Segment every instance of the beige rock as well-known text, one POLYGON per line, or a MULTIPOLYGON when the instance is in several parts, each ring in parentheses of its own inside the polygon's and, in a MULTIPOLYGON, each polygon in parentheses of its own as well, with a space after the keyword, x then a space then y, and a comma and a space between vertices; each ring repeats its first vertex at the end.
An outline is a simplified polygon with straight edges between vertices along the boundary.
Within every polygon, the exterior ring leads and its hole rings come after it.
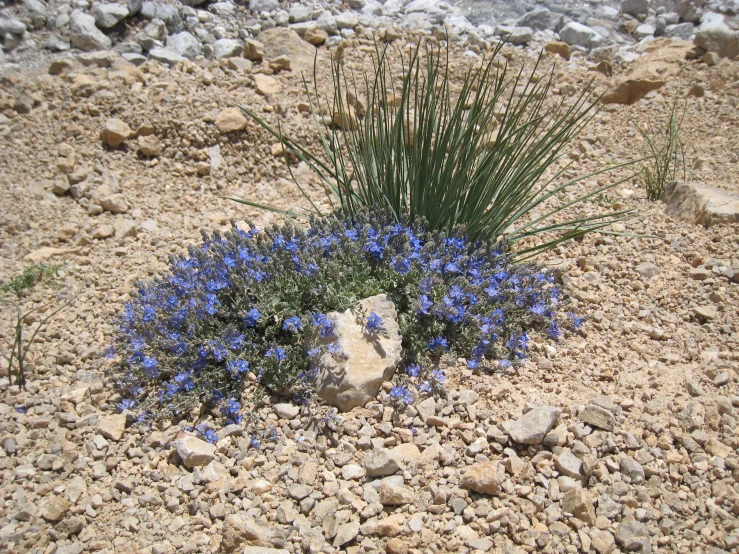
POLYGON ((122 437, 124 433, 126 425, 126 416, 123 414, 115 414, 101 417, 97 427, 101 435, 106 438, 115 441, 119 441, 122 437))
POLYGON ((52 522, 56 522, 61 521, 73 505, 70 501, 60 496, 51 496, 43 505, 40 512, 41 517, 47 521, 52 522))
POLYGON ((291 70, 291 63, 289 57, 285 55, 282 55, 270 61, 270 67, 274 72, 278 72, 284 70, 291 70))
POLYGON ((174 441, 173 445, 186 467, 191 468, 199 466, 203 466, 209 463, 214 459, 216 450, 215 446, 193 436, 186 436, 174 441))
POLYGON ((278 81, 272 76, 261 74, 255 74, 254 79, 255 90, 263 96, 267 96, 275 94, 279 92, 281 87, 278 81))
POLYGON ((414 501, 415 496, 412 490, 405 486, 392 483, 383 483, 378 489, 380 503, 384 505, 389 505, 398 506, 408 504, 414 501))
POLYGON ((564 42, 558 41, 549 41, 545 46, 546 51, 552 54, 558 55, 564 59, 569 61, 571 54, 571 49, 570 45, 564 42))
POLYGON ((215 121, 217 127, 221 133, 227 133, 244 130, 247 125, 247 120, 242 111, 238 108, 227 108, 218 114, 215 121))
POLYGON ((139 136, 138 139, 138 143, 139 151, 145 156, 152 157, 156 157, 161 155, 163 147, 162 143, 156 135, 150 134, 149 135, 139 136))
POLYGON ((245 44, 244 51, 244 57, 252 61, 261 61, 264 56, 265 51, 264 44, 258 40, 248 39, 245 44))
POLYGON ((36 263, 47 260, 53 257, 68 254, 75 254, 80 252, 80 248, 64 248, 42 247, 24 256, 24 260, 32 263, 36 263))
POLYGON ((565 493, 561 506, 563 512, 571 514, 590 525, 594 525, 596 516, 592 500, 587 492, 582 489, 574 489, 565 493))
MULTIPOLYGON (((383 320, 387 336, 372 336, 365 333, 362 322, 357 320, 359 316, 348 310, 342 313, 333 312, 327 315, 334 322, 334 333, 337 343, 345 356, 334 356, 328 352, 324 352, 318 361, 318 374, 316 380, 316 390, 320 397, 329 404, 345 411, 365 404, 376 397, 383 382, 391 380, 401 356, 401 340, 394 304, 383 294, 361 300, 360 311, 367 315, 374 312, 383 320)), ((335 338, 332 336, 322 340, 317 336, 309 340, 308 349, 318 344, 326 344, 335 338)))
POLYGON ((494 495, 500 493, 502 484, 505 480, 505 469, 503 465, 498 462, 489 461, 476 463, 468 467, 462 475, 460 481, 462 486, 475 492, 494 495))
POLYGON ((223 550, 228 553, 233 552, 247 546, 271 547, 275 538, 274 531, 267 526, 258 522, 249 516, 244 511, 239 513, 227 515, 224 520, 221 545, 223 550))
POLYGON ((92 234, 93 239, 103 239, 108 238, 114 236, 115 232, 115 228, 110 224, 102 224, 93 229, 92 234))
POLYGON ((739 195, 706 184, 695 182, 673 182, 667 184, 663 197, 663 201, 666 205, 665 210, 668 216, 678 220, 685 221, 710 227, 716 224, 734 223, 739 222, 739 195))
POLYGON ((56 166, 57 174, 68 175, 74 172, 76 165, 76 157, 73 153, 65 157, 58 158, 56 166))
POLYGON ((376 528, 376 534, 386 537, 394 537, 401 533, 405 520, 405 514, 393 514, 378 521, 376 528))
POLYGON ((118 147, 127 139, 133 135, 132 129, 123 121, 117 118, 112 118, 107 120, 101 134, 102 141, 112 147, 118 147))
POLYGON ((228 58, 226 64, 229 69, 240 72, 249 72, 252 68, 252 64, 251 60, 239 57, 235 57, 231 58, 228 58))
POLYGON ((68 179, 66 176, 60 175, 55 178, 52 190, 53 193, 61 196, 67 193, 70 188, 70 184, 68 179))
POLYGON ((120 193, 116 193, 100 199, 100 205, 103 209, 112 213, 126 213, 129 209, 128 203, 124 195, 120 193))
POLYGON ((711 438, 705 443, 704 448, 709 454, 722 458, 727 458, 731 454, 732 450, 729 446, 726 445, 714 438, 711 438))
POLYGON ((276 27, 261 33, 257 38, 264 46, 264 57, 271 60, 285 54, 290 60, 293 71, 305 73, 307 75, 312 74, 313 67, 316 54, 316 48, 302 39, 295 31, 284 27, 276 27))
POLYGON ((310 27, 303 36, 304 40, 309 43, 315 46, 320 46, 324 44, 328 38, 327 32, 317 27, 310 27))

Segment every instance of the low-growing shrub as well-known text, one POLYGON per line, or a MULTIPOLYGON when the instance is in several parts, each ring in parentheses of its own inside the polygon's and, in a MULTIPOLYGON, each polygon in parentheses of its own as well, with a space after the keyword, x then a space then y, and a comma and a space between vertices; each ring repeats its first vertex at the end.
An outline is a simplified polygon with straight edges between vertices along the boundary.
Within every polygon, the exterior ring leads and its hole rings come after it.
MULTIPOLYGON (((336 341, 307 351, 305 339, 315 333, 326 339, 335 333, 328 313, 356 307, 361 299, 384 292, 396 305, 404 352, 399 381, 391 394, 399 403, 409 403, 414 395, 434 392, 444 377, 438 365, 443 353, 466 357, 469 368, 516 368, 526 356, 532 331, 557 338, 563 322, 558 313, 562 294, 550 274, 534 264, 513 264, 498 243, 468 240, 462 227, 449 234, 426 231, 421 220, 396 222, 392 214, 360 212, 352 216, 334 215, 313 220, 308 230, 290 225, 244 231, 236 227, 223 234, 204 235, 203 245, 171 260, 169 273, 139 288, 122 313, 111 354, 121 397, 120 408, 138 410, 142 418, 165 417, 179 419, 198 415, 202 406, 227 422, 240 422, 254 411, 243 404, 248 391, 292 392, 297 402, 310 402, 315 360, 327 350, 341 357, 336 341)), ((384 323, 375 313, 364 314, 366 331, 382 334, 384 323)))

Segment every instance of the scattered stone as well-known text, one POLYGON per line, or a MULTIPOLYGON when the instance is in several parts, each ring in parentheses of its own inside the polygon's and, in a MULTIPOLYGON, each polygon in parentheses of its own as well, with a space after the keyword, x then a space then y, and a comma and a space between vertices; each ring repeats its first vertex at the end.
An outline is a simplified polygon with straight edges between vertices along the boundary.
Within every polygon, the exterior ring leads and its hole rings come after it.
POLYGON ((186 467, 191 468, 199 466, 203 466, 211 462, 215 456, 215 446, 192 436, 186 436, 175 441, 173 444, 178 454, 186 467))
POLYGON ((126 123, 119 119, 115 118, 112 118, 107 120, 102 131, 101 136, 102 140, 108 145, 114 148, 120 146, 126 140, 133 135, 133 131, 126 123))
POLYGON ((729 224, 739 222, 739 195, 705 184, 696 182, 670 182, 666 187, 663 198, 667 215, 675 219, 709 227, 718 224, 729 224))
POLYGON ((533 36, 533 30, 528 27, 519 27, 500 25, 495 28, 495 34, 499 36, 508 43, 518 45, 526 44, 532 40, 533 36))
POLYGON ((570 45, 565 42, 555 41, 549 41, 545 46, 545 50, 552 54, 558 55, 564 59, 569 60, 571 56, 571 49, 570 45))
POLYGON ((594 524, 596 519, 596 515, 592 500, 587 492, 581 489, 575 489, 567 492, 562 501, 562 511, 567 514, 571 514, 582 521, 590 525, 594 524))
POLYGON ((242 111, 238 108, 227 108, 218 114, 215 121, 215 124, 219 131, 224 134, 232 132, 244 130, 246 127, 248 122, 242 111))
POLYGON ((414 491, 403 485, 390 482, 385 482, 378 488, 379 502, 384 505, 400 506, 414 502, 414 491))
POLYGON ((500 493, 503 484, 505 480, 505 470, 503 465, 497 462, 489 462, 477 463, 469 466, 461 476, 460 484, 464 487, 469 489, 475 492, 494 495, 500 493))
POLYGON ((70 21, 70 41, 73 46, 85 52, 96 50, 107 50, 111 48, 112 44, 111 40, 96 27, 96 22, 93 16, 75 10, 71 16, 70 21))
POLYGON ((619 525, 616 536, 617 541, 626 551, 632 551, 651 552, 651 547, 648 531, 645 525, 638 521, 631 520, 623 522, 619 525))
POLYGON ((163 149, 163 145, 156 135, 138 136, 138 146, 139 150, 144 156, 151 157, 157 157, 161 155, 163 149))
POLYGON ((354 520, 339 526, 339 527, 333 542, 334 548, 338 548, 350 542, 356 538, 359 533, 360 525, 359 521, 354 520))
POLYGON ((595 30, 580 23, 572 21, 566 25, 559 33, 561 40, 566 43, 572 46, 580 46, 588 49, 595 48, 602 45, 604 38, 595 30))
POLYGON ((529 444, 540 444, 555 424, 561 412, 558 408, 547 406, 543 406, 534 408, 522 416, 511 425, 509 432, 512 439, 518 443, 529 444))
POLYGON ((694 44, 704 50, 717 53, 720 57, 731 58, 739 57, 739 32, 731 29, 722 21, 712 21, 703 24, 695 34, 694 44))
POLYGON ((617 423, 614 415, 610 411, 605 409, 600 406, 593 404, 589 404, 581 412, 579 416, 580 420, 589 425, 608 431, 612 431, 617 423))
POLYGON ((166 48, 185 58, 192 60, 203 54, 202 46, 198 40, 193 35, 186 31, 183 31, 179 33, 168 37, 166 43, 166 48))
POLYGON ((243 46, 241 42, 236 39, 218 39, 214 44, 214 50, 216 60, 241 56, 243 50, 243 46))
POLYGON ((266 97, 276 94, 280 91, 280 84, 274 77, 262 74, 256 74, 254 77, 255 90, 260 94, 266 97))
POLYGON ((317 27, 310 27, 303 36, 303 39, 310 44, 316 46, 320 46, 324 44, 328 38, 328 33, 324 30, 317 27))
POLYGON ((51 496, 42 506, 39 515, 48 522, 58 522, 62 520, 67 513, 73 506, 71 502, 60 496, 51 496))
POLYGON ((264 45, 259 41, 251 39, 247 39, 244 50, 244 57, 252 61, 262 61, 264 54, 264 45))
POLYGON ((387 476, 396 473, 399 469, 398 461, 393 457, 387 449, 381 448, 372 450, 365 456, 363 464, 368 476, 373 477, 387 476))
POLYGON ((122 437, 126 427, 126 416, 123 414, 115 414, 106 416, 100 418, 98 425, 98 430, 103 437, 115 441, 119 441, 122 437))
POLYGON ((98 27, 107 29, 115 26, 129 16, 129 11, 127 6, 116 4, 100 4, 96 3, 93 7, 91 11, 92 14, 98 27))

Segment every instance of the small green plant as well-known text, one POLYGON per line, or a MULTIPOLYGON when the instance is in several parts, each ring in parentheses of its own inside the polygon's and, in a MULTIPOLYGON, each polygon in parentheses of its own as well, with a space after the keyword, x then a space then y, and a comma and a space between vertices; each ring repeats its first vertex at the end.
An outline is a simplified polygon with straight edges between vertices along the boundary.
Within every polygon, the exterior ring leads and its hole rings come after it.
POLYGON ((77 295, 69 296, 62 291, 57 294, 55 300, 31 309, 23 309, 22 298, 38 284, 43 281, 53 288, 60 288, 54 280, 62 266, 47 266, 43 264, 35 264, 28 267, 19 275, 0 286, 0 292, 15 294, 16 299, 12 300, 0 298, 0 304, 10 306, 15 313, 14 321, 13 340, 9 356, 3 355, 8 363, 9 386, 13 385, 14 371, 16 378, 16 383, 20 388, 25 388, 26 380, 26 361, 30 347, 37 335, 48 323, 53 317, 73 302, 77 295), (37 313, 44 314, 32 331, 30 338, 24 340, 24 324, 30 316, 37 313), (53 306, 56 301, 56 306, 46 313, 47 309, 53 306))
POLYGON ((667 123, 661 131, 651 134, 635 123, 635 127, 647 143, 649 155, 646 161, 641 162, 639 173, 650 201, 656 201, 662 198, 667 183, 677 180, 681 176, 682 180, 686 180, 687 174, 683 144, 680 135, 680 129, 685 115, 687 104, 687 98, 684 103, 680 113, 678 113, 678 103, 681 97, 677 96, 668 109, 669 116, 667 123))
MULTIPOLYGON (((416 45, 406 56, 401 51, 402 76, 394 71, 387 47, 377 47, 373 56, 374 70, 364 74, 358 87, 355 76, 346 70, 340 56, 332 63, 333 98, 322 100, 314 67, 314 93, 304 82, 320 141, 320 153, 315 153, 271 126, 248 108, 241 109, 283 143, 284 151, 305 162, 320 178, 333 206, 352 216, 364 208, 388 210, 398 221, 407 215, 412 222, 423 218, 430 230, 448 232, 463 224, 470 239, 496 241, 505 236, 508 245, 544 234, 542 238, 517 250, 517 255, 528 254, 552 247, 561 242, 605 227, 630 215, 628 211, 569 218, 566 210, 623 182, 614 183, 573 198, 565 198, 571 185, 615 167, 606 168, 570 181, 563 179, 569 163, 549 177, 546 173, 566 155, 568 145, 598 111, 599 97, 589 85, 580 96, 552 101, 551 87, 555 68, 542 76, 539 61, 527 78, 522 69, 512 75, 507 63, 499 62, 500 43, 480 67, 468 70, 459 84, 450 77, 449 53, 430 43, 416 45), (334 125, 326 127, 318 116, 330 112, 334 125)), ((306 213, 289 212, 247 200, 231 198, 240 202, 295 217, 306 217, 306 213)), ((323 215, 301 187, 315 214, 323 215)))
POLYGON ((31 265, 25 268, 21 274, 14 277, 0 286, 0 292, 9 293, 14 293, 17 295, 22 295, 26 293, 38 283, 45 280, 51 283, 58 276, 58 272, 63 267, 60 265, 48 266, 42 263, 31 265))

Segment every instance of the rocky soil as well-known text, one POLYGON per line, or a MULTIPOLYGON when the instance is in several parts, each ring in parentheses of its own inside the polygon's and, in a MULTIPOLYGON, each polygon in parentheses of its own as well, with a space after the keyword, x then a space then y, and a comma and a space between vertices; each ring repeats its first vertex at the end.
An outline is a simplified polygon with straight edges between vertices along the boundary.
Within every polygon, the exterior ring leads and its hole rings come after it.
MULTIPOLYGON (((238 426, 226 427, 213 447, 173 426, 144 430, 109 409, 115 398, 102 354, 110 339, 114 316, 139 281, 164 270, 168 257, 198 243, 200 229, 215 230, 248 217, 262 227, 276 218, 221 198, 234 195, 293 209, 306 203, 290 182, 279 144, 233 107, 244 104, 309 145, 317 140, 299 72, 311 70, 318 43, 319 81, 326 82, 328 61, 341 48, 350 67, 363 71, 376 36, 404 48, 408 17, 439 18, 431 8, 390 16, 374 29, 362 19, 369 1, 311 11, 302 29, 294 7, 268 6, 254 14, 241 4, 170 5, 195 35, 193 60, 172 58, 171 25, 132 15, 135 2, 102 50, 51 52, 38 47, 48 40, 75 42, 59 23, 63 14, 97 12, 81 0, 72 5, 41 4, 46 14, 29 19, 33 1, 1 10, 3 25, 17 18, 26 29, 3 31, 9 61, 0 74, 0 280, 11 278, 32 262, 63 263, 62 283, 81 294, 33 343, 26 391, 0 380, 0 543, 3 551, 68 554, 87 552, 391 552, 730 552, 739 547, 739 224, 703 219, 711 228, 681 220, 686 208, 665 213, 665 204, 647 202, 641 183, 632 177, 581 208, 583 213, 636 207, 640 214, 614 228, 621 234, 590 237, 563 245, 540 259, 560 271, 576 313, 589 317, 582 332, 556 344, 537 338, 531 361, 513 374, 478 374, 448 359, 448 398, 425 401, 400 412, 391 407, 386 387, 377 400, 325 422, 277 397, 261 414, 278 429, 279 439, 256 450, 238 426), (332 18, 355 16, 357 23, 334 34, 317 24, 332 18), (235 40, 233 57, 218 57, 218 40, 235 40), (197 27, 217 40, 203 39, 197 27)), ((666 101, 689 92, 682 131, 691 179, 739 194, 739 63, 726 55, 736 35, 731 5, 679 3, 613 18, 647 25, 672 12, 692 27, 687 37, 636 39, 615 24, 606 36, 615 47, 569 44, 552 30, 534 32, 528 47, 506 47, 503 52, 514 68, 530 67, 546 44, 545 65, 556 67, 551 102, 572 96, 593 78, 608 102, 568 153, 569 176, 639 157, 645 147, 633 123, 647 127, 664 122, 666 101), (688 4, 697 12, 677 13, 688 4)), ((454 75, 476 63, 495 33, 483 37, 479 26, 451 44, 454 75)), ((629 177, 621 170, 584 180, 578 192, 629 177)), ((317 203, 324 198, 314 178, 301 166, 292 167, 317 203)), ((0 319, 0 348, 9 350, 13 313, 4 310, 0 319)), ((53 291, 38 290, 26 303, 38 307, 52 299, 53 291)), ((30 332, 39 318, 24 322, 30 332)), ((441 5, 446 20, 454 10, 441 5)))

